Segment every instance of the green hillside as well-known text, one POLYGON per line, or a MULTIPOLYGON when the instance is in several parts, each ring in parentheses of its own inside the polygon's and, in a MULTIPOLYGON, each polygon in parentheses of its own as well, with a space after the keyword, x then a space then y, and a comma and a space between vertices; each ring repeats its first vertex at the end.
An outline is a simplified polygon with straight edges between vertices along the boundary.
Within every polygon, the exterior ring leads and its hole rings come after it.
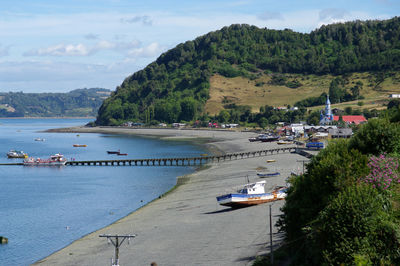
MULTIPOLYGON (((269 30, 247 25, 233 25, 183 43, 161 55, 157 60, 141 70, 128 77, 104 103, 100 108, 96 122, 99 125, 118 125, 125 121, 139 121, 148 122, 152 120, 167 122, 190 121, 198 118, 207 112, 207 105, 215 88, 212 83, 217 74, 225 78, 240 77, 250 82, 260 79, 257 88, 270 85, 278 85, 277 90, 288 87, 294 89, 301 88, 304 82, 298 79, 282 80, 277 74, 315 75, 319 77, 332 75, 332 79, 327 81, 328 85, 315 93, 316 97, 328 88, 336 75, 347 76, 356 72, 370 72, 374 76, 382 76, 385 81, 387 71, 397 72, 400 68, 400 18, 396 17, 389 20, 377 21, 357 21, 323 26, 307 35, 289 30, 269 30), (262 80, 263 75, 266 80, 262 80)), ((354 100, 356 95, 345 91, 343 81, 339 87, 337 100, 354 100)), ((307 97, 294 100, 292 104, 307 97)), ((259 102, 255 109, 264 104, 259 102)), ((229 104, 230 98, 224 100, 229 104)), ((244 89, 238 86, 237 90, 244 89)), ((218 112, 219 108, 212 113, 218 112)))
POLYGON ((102 103, 110 94, 110 90, 97 88, 93 88, 89 89, 78 89, 65 93, 28 93, 18 92, 0 93, 0 117, 81 117, 96 116, 99 108, 102 103))

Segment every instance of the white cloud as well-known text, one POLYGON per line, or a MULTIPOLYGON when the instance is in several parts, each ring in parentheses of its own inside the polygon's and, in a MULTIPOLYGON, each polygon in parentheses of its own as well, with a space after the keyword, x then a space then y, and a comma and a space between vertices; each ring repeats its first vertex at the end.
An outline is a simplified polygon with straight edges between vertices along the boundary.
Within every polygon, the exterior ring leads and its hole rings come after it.
POLYGON ((129 55, 135 57, 154 57, 160 55, 160 54, 165 48, 166 47, 161 47, 159 43, 154 42, 149 45, 148 46, 139 48, 133 49, 129 51, 129 55))
POLYGON ((109 50, 117 52, 123 54, 128 54, 133 49, 139 49, 148 50, 148 47, 140 48, 140 41, 136 40, 129 42, 113 42, 102 40, 92 46, 88 46, 83 44, 72 45, 74 44, 59 44, 51 46, 45 48, 33 49, 24 53, 24 56, 90 56, 103 51, 109 50))
POLYGON ((91 51, 90 50, 89 48, 82 44, 73 45, 71 44, 60 44, 44 48, 34 49, 33 49, 24 53, 24 56, 85 56, 89 55, 91 51))

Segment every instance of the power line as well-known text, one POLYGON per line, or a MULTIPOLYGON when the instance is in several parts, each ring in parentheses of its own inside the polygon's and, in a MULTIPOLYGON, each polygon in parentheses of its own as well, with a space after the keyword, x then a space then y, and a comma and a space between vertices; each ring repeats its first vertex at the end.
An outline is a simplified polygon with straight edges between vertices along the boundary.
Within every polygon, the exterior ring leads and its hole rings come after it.
POLYGON ((131 238, 133 238, 137 235, 111 235, 101 234, 103 235, 99 235, 99 237, 106 237, 108 241, 108 243, 112 243, 114 245, 115 249, 115 255, 114 262, 112 258, 112 262, 111 265, 114 266, 119 266, 119 248, 125 240, 126 239, 128 239, 128 245, 129 243, 131 238))

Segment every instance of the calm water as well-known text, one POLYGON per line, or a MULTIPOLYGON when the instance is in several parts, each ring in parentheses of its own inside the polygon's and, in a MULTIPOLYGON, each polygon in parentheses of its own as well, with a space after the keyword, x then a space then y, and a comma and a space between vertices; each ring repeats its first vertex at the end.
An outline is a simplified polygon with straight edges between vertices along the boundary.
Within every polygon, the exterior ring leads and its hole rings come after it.
MULTIPOLYGON (((43 167, 0 166, 0 235, 8 237, 10 243, 0 246, 0 265, 28 265, 62 248, 77 239, 123 217, 167 191, 175 185, 177 176, 188 174, 195 170, 189 167, 85 166, 43 167)), ((90 120, 78 119, 0 119, 0 163, 9 162, 20 162, 22 159, 7 159, 6 152, 11 149, 23 150, 31 156, 45 158, 54 153, 62 153, 66 158, 78 160, 109 159, 118 158, 118 156, 106 154, 106 150, 118 150, 129 155, 123 158, 143 158, 197 156, 205 151, 199 147, 180 142, 174 142, 143 138, 100 134, 45 133, 37 132, 46 129, 86 124, 90 120), (72 144, 87 144, 86 148, 75 148, 72 144), (35 141, 34 138, 44 138, 46 141, 35 141)))

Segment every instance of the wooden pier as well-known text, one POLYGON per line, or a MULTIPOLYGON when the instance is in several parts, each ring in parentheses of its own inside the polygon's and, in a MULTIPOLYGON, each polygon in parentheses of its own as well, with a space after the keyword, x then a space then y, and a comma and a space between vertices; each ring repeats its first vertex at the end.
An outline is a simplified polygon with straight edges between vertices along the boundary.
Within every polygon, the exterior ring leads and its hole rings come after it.
MULTIPOLYGON (((282 153, 296 152, 296 147, 292 146, 293 147, 288 147, 264 150, 245 152, 234 153, 222 155, 214 156, 185 157, 181 158, 164 158, 142 159, 127 159, 105 160, 98 160, 76 161, 67 161, 66 165, 73 166, 189 166, 200 165, 230 160, 236 160, 257 157, 265 156, 282 153)), ((1 163, 0 165, 24 165, 21 163, 1 163)))
POLYGON ((213 163, 222 161, 243 159, 271 155, 280 153, 295 152, 296 147, 286 147, 284 148, 280 148, 256 151, 235 153, 228 154, 216 156, 185 157, 181 158, 165 158, 143 159, 129 159, 107 160, 76 161, 69 161, 65 164, 73 166, 140 166, 186 166, 201 165, 209 163, 213 163))

